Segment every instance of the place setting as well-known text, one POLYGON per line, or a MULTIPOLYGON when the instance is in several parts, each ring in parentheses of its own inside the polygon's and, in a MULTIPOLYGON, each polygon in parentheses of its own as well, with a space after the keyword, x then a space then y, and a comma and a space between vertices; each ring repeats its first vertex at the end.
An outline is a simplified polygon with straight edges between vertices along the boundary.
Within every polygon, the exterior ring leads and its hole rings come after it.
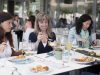
POLYGON ((16 56, 8 59, 8 61, 9 61, 16 64, 26 64, 34 62, 34 59, 33 58, 29 58, 23 55, 18 55, 20 56, 16 56))

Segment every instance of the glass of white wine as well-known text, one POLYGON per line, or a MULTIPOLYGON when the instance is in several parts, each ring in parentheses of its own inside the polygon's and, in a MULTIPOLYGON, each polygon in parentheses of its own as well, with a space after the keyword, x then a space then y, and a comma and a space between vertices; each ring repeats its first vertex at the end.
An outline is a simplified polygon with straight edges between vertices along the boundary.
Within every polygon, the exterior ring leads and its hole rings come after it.
POLYGON ((71 42, 67 42, 66 46, 68 59, 67 58, 68 62, 69 62, 71 58, 70 55, 71 55, 72 43, 71 42))
POLYGON ((71 42, 67 42, 66 47, 68 51, 69 49, 69 52, 72 48, 72 43, 71 42))

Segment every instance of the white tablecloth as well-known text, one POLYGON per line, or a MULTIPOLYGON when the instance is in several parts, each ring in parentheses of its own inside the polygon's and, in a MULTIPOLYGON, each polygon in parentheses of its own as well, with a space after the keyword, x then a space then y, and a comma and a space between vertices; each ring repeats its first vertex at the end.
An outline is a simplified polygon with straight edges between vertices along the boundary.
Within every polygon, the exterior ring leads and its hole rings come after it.
MULTIPOLYGON (((60 60, 56 60, 53 56, 48 57, 48 55, 46 54, 38 54, 40 55, 27 56, 27 58, 30 58, 34 60, 32 63, 26 64, 19 64, 13 63, 7 60, 14 58, 12 57, 8 58, 4 58, 0 59, 0 75, 2 74, 3 75, 43 75, 41 74, 45 75, 49 75, 56 74, 60 73, 67 72, 78 69, 84 68, 92 65, 80 64, 79 64, 73 61, 71 61, 68 63, 64 63, 60 60), (35 67, 37 65, 47 65, 49 67, 49 71, 42 73, 35 73, 31 71, 31 69, 34 65, 35 67), (12 73, 12 69, 13 71, 12 67, 13 68, 16 67, 18 72, 17 72, 13 74, 12 73), (7 69, 8 69, 9 67, 9 70, 4 70, 7 69)), ((72 52, 73 56, 72 54, 72 58, 78 56, 78 57, 83 56, 82 54, 78 53, 74 52, 76 53, 72 52)))

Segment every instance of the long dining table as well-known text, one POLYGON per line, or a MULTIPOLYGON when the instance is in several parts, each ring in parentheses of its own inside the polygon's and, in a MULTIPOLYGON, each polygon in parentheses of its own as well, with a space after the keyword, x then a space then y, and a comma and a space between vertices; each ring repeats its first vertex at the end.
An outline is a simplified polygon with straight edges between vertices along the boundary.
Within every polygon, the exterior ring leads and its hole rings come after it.
MULTIPOLYGON (((66 62, 65 62, 62 60, 58 60, 53 56, 55 55, 51 55, 47 53, 39 54, 32 54, 32 51, 28 52, 31 54, 27 54, 26 53, 25 58, 24 60, 15 60, 16 57, 15 56, 6 58, 1 58, 0 61, 0 75, 51 75, 64 73, 72 71, 81 70, 79 69, 85 68, 96 65, 99 65, 99 63, 96 63, 94 60, 93 63, 87 63, 89 64, 85 63, 80 63, 75 61, 74 58, 76 58, 85 56, 87 56, 83 54, 76 51, 71 51, 70 60, 66 62), (35 72, 31 69, 36 66, 38 65, 42 65, 50 67, 49 68, 49 70, 48 71, 40 72, 35 72)), ((93 50, 96 52, 100 53, 100 50, 93 50)), ((100 60, 99 58, 93 57, 95 59, 99 61, 100 60)), ((88 49, 86 49, 89 51, 92 51, 88 49)))

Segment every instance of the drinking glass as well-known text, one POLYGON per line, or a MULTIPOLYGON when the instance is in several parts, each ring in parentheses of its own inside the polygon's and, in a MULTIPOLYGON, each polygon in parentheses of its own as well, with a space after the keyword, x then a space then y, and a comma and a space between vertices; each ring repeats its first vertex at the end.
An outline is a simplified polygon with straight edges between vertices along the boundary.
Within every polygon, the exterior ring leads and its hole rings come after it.
POLYGON ((70 58, 71 52, 70 52, 72 48, 72 43, 71 42, 67 42, 66 46, 68 59, 68 63, 70 60, 70 58))
POLYGON ((79 43, 79 47, 84 48, 89 48, 90 46, 90 44, 89 39, 84 38, 86 41, 85 42, 79 41, 78 45, 79 43))
POLYGON ((25 39, 22 39, 22 41, 20 45, 20 48, 24 50, 26 49, 26 44, 25 39))
POLYGON ((37 51, 35 43, 33 43, 35 42, 31 43, 31 47, 33 52, 33 54, 37 54, 37 51))
POLYGON ((62 44, 60 44, 62 49, 65 50, 66 40, 64 36, 60 39, 60 43, 62 44))
POLYGON ((48 45, 52 47, 53 49, 53 54, 54 56, 56 45, 57 47, 57 42, 55 41, 52 42, 51 40, 48 40, 48 45))
POLYGON ((30 41, 32 40, 29 40, 28 45, 28 50, 32 50, 33 45, 32 47, 33 43, 30 41))
POLYGON ((67 42, 66 47, 68 51, 69 49, 69 52, 72 48, 72 43, 71 42, 67 42))

